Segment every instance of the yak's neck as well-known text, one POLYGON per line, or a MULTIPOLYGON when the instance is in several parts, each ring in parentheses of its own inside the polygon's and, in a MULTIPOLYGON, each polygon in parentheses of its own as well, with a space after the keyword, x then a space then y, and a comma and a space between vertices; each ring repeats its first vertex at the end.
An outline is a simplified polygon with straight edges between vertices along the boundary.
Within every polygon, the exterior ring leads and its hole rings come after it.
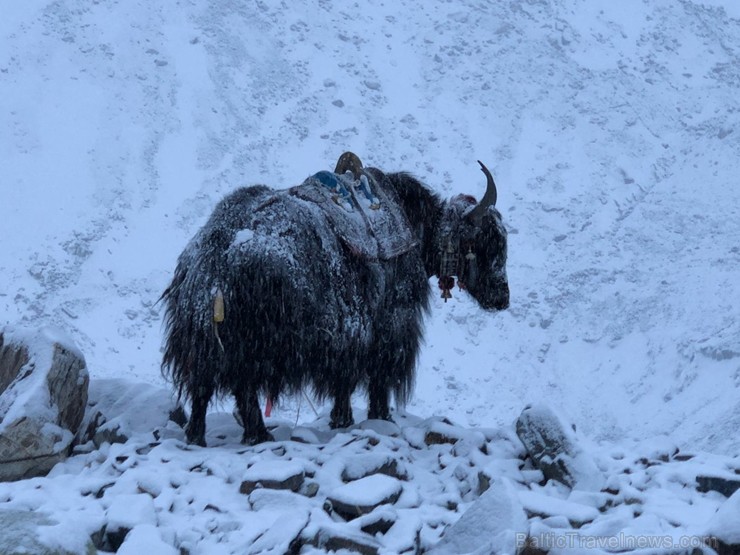
POLYGON ((436 247, 437 243, 436 231, 446 204, 436 195, 415 178, 405 173, 385 174, 395 191, 414 233, 420 242, 425 269, 428 276, 436 275, 439 270, 439 254, 436 247))

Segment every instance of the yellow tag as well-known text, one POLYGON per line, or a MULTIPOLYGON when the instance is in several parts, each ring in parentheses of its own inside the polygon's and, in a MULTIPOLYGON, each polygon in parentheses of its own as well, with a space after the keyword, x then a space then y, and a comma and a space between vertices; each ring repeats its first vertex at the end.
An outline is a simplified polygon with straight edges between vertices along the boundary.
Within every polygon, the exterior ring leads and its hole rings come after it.
POLYGON ((214 300, 213 310, 214 310, 213 320, 218 323, 223 322, 225 317, 224 308, 224 301, 223 294, 220 288, 216 292, 214 300))

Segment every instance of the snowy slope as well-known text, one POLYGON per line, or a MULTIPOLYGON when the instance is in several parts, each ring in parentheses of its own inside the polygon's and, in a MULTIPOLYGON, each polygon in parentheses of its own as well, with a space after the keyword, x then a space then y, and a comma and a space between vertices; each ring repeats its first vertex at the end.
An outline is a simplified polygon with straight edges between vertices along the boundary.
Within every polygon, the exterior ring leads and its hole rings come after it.
POLYGON ((740 441, 730 433, 740 422, 740 325, 736 318, 740 227, 736 164, 740 143, 738 124, 738 8, 731 2, 665 2, 368 3, 361 8, 328 1, 287 6, 196 1, 177 4, 63 1, 14 3, 0 21, 0 99, 3 214, 0 224, 0 318, 6 323, 52 323, 70 331, 87 355, 93 376, 124 376, 159 383, 160 308, 154 304, 172 272, 176 256, 222 195, 239 185, 263 182, 276 187, 292 186, 317 169, 330 168, 343 150, 354 149, 369 165, 413 171, 442 193, 480 192, 483 184, 474 160, 481 158, 493 167, 510 233, 511 310, 495 315, 481 312, 461 293, 448 305, 437 304, 430 319, 412 412, 427 415, 443 412, 468 425, 508 424, 527 402, 546 399, 565 408, 592 436, 614 439, 668 433, 677 440, 724 452, 736 451, 740 441))
MULTIPOLYGON (((208 450, 186 447, 175 428, 156 441, 145 432, 124 445, 85 447, 46 478, 0 485, 0 508, 49 512, 60 524, 55 533, 70 545, 105 527, 135 527, 123 546, 133 553, 280 551, 297 534, 321 536, 318 526, 351 531, 363 522, 332 522, 321 503, 341 483, 340 468, 389 454, 401 461, 403 494, 389 510, 397 523, 380 540, 383 554, 433 544, 477 500, 481 470, 528 512, 530 531, 561 530, 584 518, 586 534, 702 534, 732 520, 738 502, 694 490, 696 473, 737 475, 740 416, 740 193, 736 168, 740 155, 740 5, 728 0, 453 2, 304 0, 292 3, 189 1, 30 0, 3 5, 0 18, 0 278, 0 324, 55 325, 67 331, 85 354, 93 379, 122 378, 133 392, 144 382, 160 385, 161 307, 156 304, 181 250, 226 191, 255 182, 287 188, 320 169, 331 169, 342 151, 352 149, 370 166, 414 172, 442 194, 483 193, 477 158, 491 166, 499 187, 499 206, 509 226, 511 309, 495 314, 483 312, 461 291, 448 304, 435 297, 413 399, 399 429, 329 432, 299 398, 275 411, 280 438, 299 437, 308 443, 286 442, 250 448, 238 445, 239 429, 229 414, 211 414, 208 450), (600 448, 597 459, 615 493, 577 494, 542 480, 524 456, 510 426, 526 404, 541 400, 561 410, 600 448), (320 492, 238 494, 247 466, 265 459, 303 465, 320 492), (424 431, 443 424, 465 441, 423 447, 424 431), (690 452, 711 451, 687 462, 673 459, 675 444, 690 452)), ((148 414, 131 405, 124 422, 148 414)), ((366 401, 357 398, 355 415, 361 418, 366 401)))
POLYGON ((450 303, 435 302, 410 413, 446 416, 467 426, 509 424, 526 403, 543 399, 565 410, 591 438, 618 440, 668 434, 678 443, 723 453, 737 453, 740 418, 740 324, 735 316, 740 302, 740 194, 735 171, 740 152, 738 7, 732 2, 433 2, 368 2, 359 7, 328 0, 287 4, 190 1, 177 3, 59 1, 20 2, 4 8, 0 26, 0 151, 2 199, 0 277, 0 322, 38 325, 49 322, 68 330, 86 354, 93 377, 125 377, 159 384, 160 307, 154 304, 169 278, 177 255, 220 197, 238 185, 260 182, 283 188, 333 164, 341 151, 352 148, 370 165, 413 171, 443 194, 481 193, 483 182, 474 160, 482 159, 492 167, 500 189, 499 204, 510 230, 511 309, 498 315, 482 312, 461 292, 450 303))

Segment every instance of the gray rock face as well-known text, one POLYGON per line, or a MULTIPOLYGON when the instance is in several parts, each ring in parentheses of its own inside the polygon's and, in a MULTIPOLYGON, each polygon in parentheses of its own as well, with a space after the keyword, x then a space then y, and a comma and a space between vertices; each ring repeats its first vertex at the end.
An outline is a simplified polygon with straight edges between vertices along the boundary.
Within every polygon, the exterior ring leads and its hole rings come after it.
POLYGON ((84 357, 70 341, 58 332, 48 329, 34 331, 8 328, 0 329, 0 481, 11 481, 45 474, 58 462, 66 458, 83 417, 87 400, 89 379, 84 357))
POLYGON ((525 408, 516 423, 516 433, 534 462, 547 479, 553 479, 573 488, 599 491, 603 485, 604 478, 591 457, 581 446, 573 429, 565 424, 549 407, 540 405, 525 408))

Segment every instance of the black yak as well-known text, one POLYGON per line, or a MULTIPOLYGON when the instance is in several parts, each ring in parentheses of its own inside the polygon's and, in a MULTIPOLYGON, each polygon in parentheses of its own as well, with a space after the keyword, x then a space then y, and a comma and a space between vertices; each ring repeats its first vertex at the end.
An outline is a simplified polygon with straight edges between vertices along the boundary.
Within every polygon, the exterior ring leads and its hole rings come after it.
POLYGON ((261 185, 237 189, 219 202, 206 224, 198 231, 178 259, 173 279, 164 293, 166 334, 162 371, 193 404, 186 432, 187 442, 205 446, 205 413, 213 395, 233 394, 244 429, 243 442, 253 444, 270 439, 259 409, 259 396, 273 400, 309 387, 319 399, 332 398, 331 427, 346 427, 353 423, 350 396, 358 386, 369 395, 368 419, 390 419, 389 398, 392 393, 400 404, 406 401, 411 391, 423 329, 423 316, 429 305, 429 277, 437 275, 444 298, 449 298, 455 278, 485 310, 507 309, 510 295, 506 273, 507 235, 496 205, 496 187, 489 171, 480 163, 487 178, 487 190, 481 203, 464 194, 445 202, 411 175, 364 168, 355 154, 344 153, 334 172, 319 172, 299 186, 279 191, 261 185))

